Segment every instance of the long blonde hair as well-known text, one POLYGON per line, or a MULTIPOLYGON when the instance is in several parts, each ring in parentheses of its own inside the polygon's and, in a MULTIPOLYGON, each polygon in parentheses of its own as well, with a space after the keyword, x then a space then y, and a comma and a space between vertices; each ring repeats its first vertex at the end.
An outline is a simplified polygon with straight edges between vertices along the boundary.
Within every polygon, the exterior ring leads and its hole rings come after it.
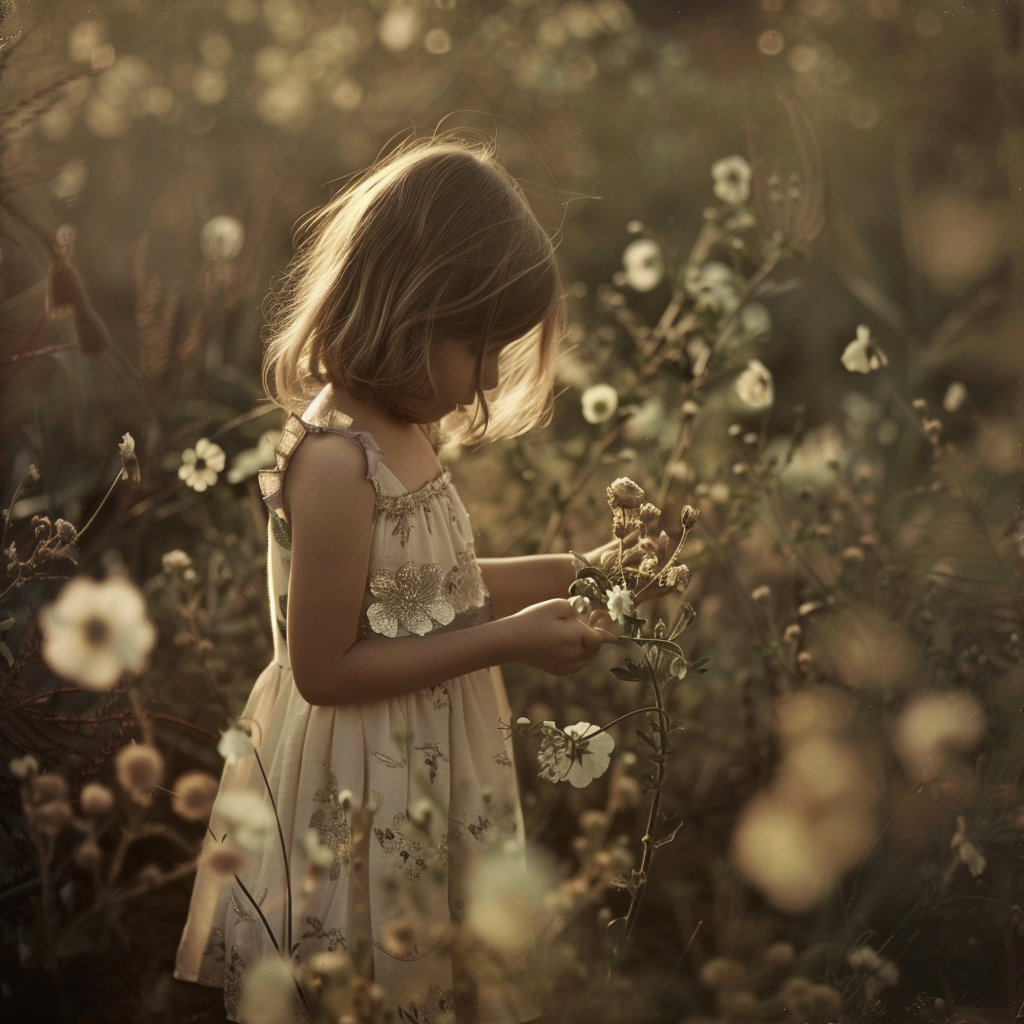
POLYGON ((359 400, 372 400, 407 419, 403 398, 427 396, 435 385, 431 368, 434 337, 440 335, 479 340, 475 401, 446 416, 439 425, 442 440, 456 445, 516 436, 551 419, 556 351, 566 328, 566 300, 551 241, 532 212, 520 186, 498 160, 494 143, 486 139, 447 136, 405 142, 354 180, 304 223, 309 233, 289 271, 272 322, 263 368, 264 386, 274 402, 293 411, 326 383, 339 385, 359 400), (510 341, 499 354, 499 386, 485 396, 481 386, 482 354, 489 340, 510 341))

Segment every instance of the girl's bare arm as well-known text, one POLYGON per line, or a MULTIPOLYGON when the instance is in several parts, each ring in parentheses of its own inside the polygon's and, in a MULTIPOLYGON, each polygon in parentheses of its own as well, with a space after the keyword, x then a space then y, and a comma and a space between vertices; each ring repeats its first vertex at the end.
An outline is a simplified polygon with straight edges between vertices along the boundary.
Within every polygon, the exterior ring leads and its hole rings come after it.
POLYGON ((512 614, 527 606, 555 597, 567 597, 570 584, 576 579, 571 555, 556 553, 502 558, 481 558, 477 560, 486 586, 491 595, 494 614, 498 619, 512 614))
POLYGON ((477 626, 429 635, 356 640, 369 564, 375 490, 365 476, 364 455, 351 440, 329 434, 308 436, 291 457, 283 498, 292 533, 291 568, 287 625, 290 660, 298 692, 311 704, 335 706, 385 699, 414 691, 492 665, 516 660, 558 675, 579 671, 593 660, 603 643, 615 638, 612 634, 581 623, 566 600, 551 600, 528 607, 514 615, 477 626))

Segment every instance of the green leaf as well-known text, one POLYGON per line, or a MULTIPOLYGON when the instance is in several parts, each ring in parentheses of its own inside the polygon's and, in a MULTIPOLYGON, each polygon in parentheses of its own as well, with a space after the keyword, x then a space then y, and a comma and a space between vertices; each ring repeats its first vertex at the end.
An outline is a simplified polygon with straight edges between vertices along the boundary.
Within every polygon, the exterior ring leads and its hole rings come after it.
POLYGON ((10 617, 0 622, 0 632, 6 631, 12 627, 16 621, 14 617, 10 617))
POLYGON ((690 670, 696 672, 703 672, 708 671, 706 667, 710 661, 710 657, 704 657, 695 662, 690 665, 690 670))
POLYGON ((652 845, 656 849, 673 841, 683 824, 682 818, 673 817, 662 823, 656 831, 656 835, 652 838, 652 845))
POLYGON ((653 749, 657 751, 659 747, 655 740, 650 736, 638 728, 636 731, 637 736, 653 749))
POLYGON ((620 680, 637 681, 641 681, 641 679, 634 671, 630 670, 628 666, 614 666, 609 670, 611 674, 620 680))
POLYGON ((291 531, 287 523, 275 513, 271 512, 269 517, 272 534, 277 543, 284 549, 290 551, 292 547, 291 531))
POLYGON ((12 653, 6 644, 0 641, 0 656, 2 656, 7 663, 8 668, 12 668, 13 664, 14 658, 12 653))

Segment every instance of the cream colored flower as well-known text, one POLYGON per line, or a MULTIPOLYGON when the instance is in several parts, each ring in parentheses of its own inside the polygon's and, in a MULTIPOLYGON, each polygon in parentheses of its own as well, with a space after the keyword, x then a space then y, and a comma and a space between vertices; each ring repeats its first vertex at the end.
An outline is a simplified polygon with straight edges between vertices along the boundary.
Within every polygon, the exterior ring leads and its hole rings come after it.
POLYGON ((23 780, 28 780, 39 771, 39 764, 36 758, 32 754, 27 754, 19 758, 12 759, 9 763, 9 768, 12 774, 17 778, 23 780))
POLYGON ((920 779, 926 781, 936 776, 946 764, 952 751, 968 751, 979 741, 985 732, 986 724, 981 707, 971 695, 964 691, 941 691, 925 693, 913 699, 899 716, 895 729, 895 746, 907 770, 920 779))
POLYGON ((230 764, 253 754, 254 748, 252 741, 248 734, 235 727, 231 727, 222 734, 217 747, 218 753, 230 764))
POLYGON ((635 615, 635 608, 633 596, 630 590, 615 583, 611 589, 606 591, 607 609, 612 619, 624 627, 626 623, 626 617, 635 615))
POLYGON ((608 384, 601 383, 587 388, 583 393, 581 399, 582 413, 584 418, 588 423, 595 424, 606 422, 615 414, 618 406, 618 394, 615 388, 608 384))
POLYGON ((487 946, 497 951, 513 954, 528 947, 541 930, 545 915, 545 899, 553 887, 553 879, 542 862, 531 862, 528 870, 522 854, 513 847, 490 847, 485 855, 476 859, 469 880, 469 895, 465 925, 487 946))
POLYGON ((215 877, 223 881, 228 881, 233 879, 235 875, 243 869, 246 863, 246 853, 229 840, 220 843, 216 843, 207 847, 202 856, 202 862, 215 877))
POLYGON ((200 248, 204 258, 216 262, 226 262, 236 257, 243 247, 245 240, 245 228, 235 217, 227 215, 218 215, 207 221, 200 232, 200 248))
POLYGON ((259 439, 254 447, 246 449, 234 456, 231 466, 226 475, 227 481, 232 484, 236 484, 257 474, 259 470, 271 467, 275 462, 275 449, 281 438, 281 430, 271 430, 264 433, 259 439))
POLYGON ((716 160, 710 169, 714 182, 713 190, 716 197, 732 205, 738 205, 744 202, 749 196, 752 171, 747 161, 741 156, 734 155, 716 160))
POLYGON ((584 787, 607 770, 614 745, 614 741, 608 732, 599 731, 599 727, 585 722, 580 722, 561 730, 555 727, 553 722, 545 722, 538 758, 542 766, 541 777, 553 782, 567 781, 579 788, 584 787))
POLYGON ((770 408, 774 401, 773 377, 770 371, 760 360, 755 359, 748 362, 747 366, 736 379, 735 386, 736 393, 745 404, 754 410, 762 410, 770 408))
POLYGON ((660 246, 652 239, 638 239, 628 244, 622 255, 625 281, 631 287, 640 292, 652 291, 662 280, 665 272, 664 258, 660 246))
POLYGON ((82 813, 87 817, 93 818, 102 816, 110 811, 114 805, 114 795, 107 786, 94 782, 90 782, 83 787, 79 795, 79 803, 82 813))
POLYGON ((687 270, 685 277, 686 287, 696 301, 698 308, 721 314, 731 314, 739 305, 739 287, 734 273, 726 264, 716 261, 711 261, 698 267, 692 267, 687 270))
POLYGON ((178 477, 197 492, 202 492, 215 484, 219 473, 224 469, 226 456, 221 447, 205 438, 199 438, 194 448, 185 449, 182 454, 182 462, 178 470, 178 477))
POLYGON ((152 801, 153 790, 164 778, 164 760, 159 751, 150 744, 133 744, 121 748, 114 757, 118 781, 134 801, 143 806, 148 806, 152 801))
POLYGON ((854 969, 872 976, 883 986, 894 986, 898 984, 899 976, 899 970, 896 964, 882 957, 871 946, 863 946, 852 951, 848 956, 848 961, 854 969))
POLYGON ((952 413, 958 411, 963 405, 969 396, 966 386, 961 381, 953 381, 949 385, 944 395, 943 402, 943 408, 948 412, 952 413))
POLYGON ((265 957, 243 976, 241 996, 238 1007, 238 1018, 248 1024, 275 1024, 295 1018, 294 1004, 296 999, 295 981, 290 967, 280 955, 272 954, 265 957))
POLYGON ((869 328, 865 325, 858 325, 856 338, 846 346, 841 357, 842 364, 848 371, 866 374, 888 365, 888 359, 880 347, 874 342, 869 328))
POLYGON ((105 690, 114 686, 126 671, 140 672, 155 643, 156 631, 147 616, 142 595, 128 580, 116 576, 100 582, 84 577, 76 577, 65 585, 55 601, 40 610, 38 620, 43 636, 42 654, 47 664, 56 672, 86 689, 105 690))
POLYGON ((174 795, 172 799, 172 808, 182 819, 193 821, 208 821, 219 786, 218 780, 206 772, 192 769, 180 775, 174 783, 174 795))
POLYGON ((259 852, 264 843, 266 834, 275 824, 275 815, 267 800, 251 790, 243 789, 222 793, 217 802, 215 809, 217 817, 221 819, 227 827, 232 839, 243 849, 252 852, 259 852))

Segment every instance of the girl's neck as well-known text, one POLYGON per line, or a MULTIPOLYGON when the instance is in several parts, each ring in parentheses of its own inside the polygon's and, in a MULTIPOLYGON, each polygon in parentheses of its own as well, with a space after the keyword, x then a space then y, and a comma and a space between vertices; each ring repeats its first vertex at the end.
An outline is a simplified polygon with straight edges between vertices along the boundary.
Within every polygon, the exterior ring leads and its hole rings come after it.
POLYGON ((343 413, 352 419, 356 429, 364 428, 372 432, 376 430, 394 435, 403 433, 416 429, 427 433, 428 437, 432 435, 433 421, 420 422, 404 419, 378 403, 355 398, 346 389, 328 383, 314 398, 309 406, 317 412, 334 409, 343 413))

